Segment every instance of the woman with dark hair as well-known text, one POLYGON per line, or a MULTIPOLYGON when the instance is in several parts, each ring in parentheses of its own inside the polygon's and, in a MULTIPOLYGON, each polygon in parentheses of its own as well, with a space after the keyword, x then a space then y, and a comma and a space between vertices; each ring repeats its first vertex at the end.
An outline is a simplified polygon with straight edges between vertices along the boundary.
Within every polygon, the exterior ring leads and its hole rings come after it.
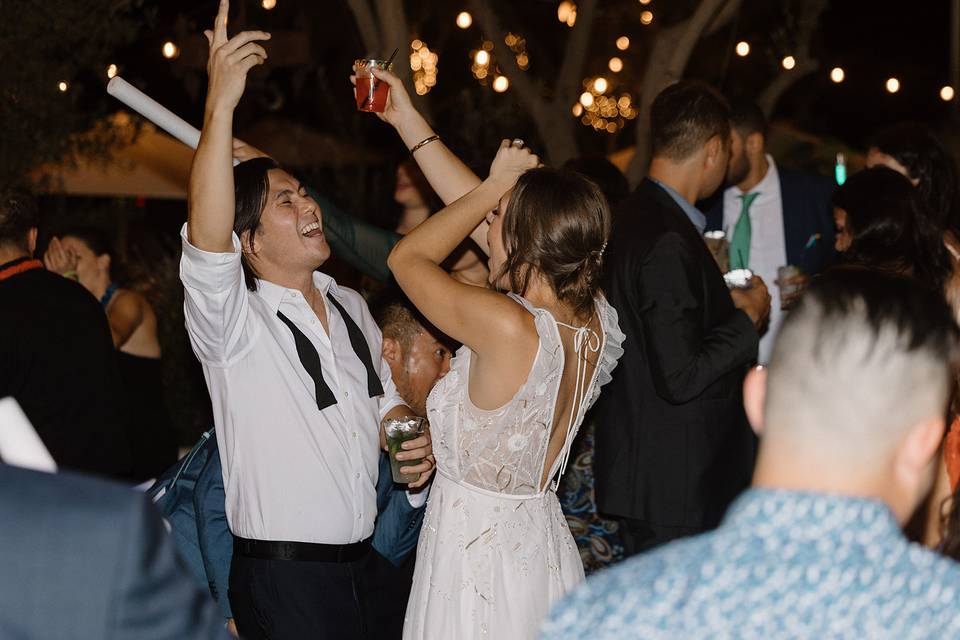
MULTIPOLYGON (((543 168, 521 140, 503 141, 486 179, 410 232, 395 246, 388 263, 399 285, 427 318, 440 330, 464 344, 451 364, 451 370, 430 395, 427 406, 435 441, 438 469, 419 542, 415 576, 407 611, 404 638, 534 638, 552 602, 583 580, 583 566, 556 496, 557 479, 566 468, 571 444, 589 406, 595 401, 622 352, 617 316, 599 290, 600 271, 610 226, 609 206, 597 186, 575 172, 543 168), (440 264, 471 234, 488 257, 491 288, 471 286, 452 278, 440 264)), ((440 173, 454 176, 440 196, 445 199, 473 181, 411 105, 402 83, 390 73, 375 73, 392 88, 384 116, 395 125, 433 185, 440 173)))
POLYGON ((834 193, 833 200, 837 228, 836 247, 847 262, 913 276, 937 290, 944 291, 953 271, 949 254, 942 240, 942 232, 926 208, 918 192, 904 176, 886 167, 875 167, 855 174, 834 193))
POLYGON ((52 239, 44 257, 47 269, 75 279, 99 300, 105 312, 118 355, 134 461, 132 480, 140 482, 155 478, 176 461, 178 452, 176 439, 163 398, 161 367, 161 349, 157 332, 157 317, 151 304, 140 292, 121 286, 122 280, 116 274, 120 270, 109 240, 104 231, 91 227, 76 227, 52 239))
MULTIPOLYGON (((957 234, 960 230, 960 222, 956 215, 958 182, 955 161, 926 126, 914 123, 901 123, 881 131, 874 138, 868 150, 866 161, 867 167, 885 166, 902 174, 916 187, 922 200, 937 224, 951 233, 952 246, 956 246, 957 234)), ((960 258, 960 254, 954 253, 954 259, 960 258)))

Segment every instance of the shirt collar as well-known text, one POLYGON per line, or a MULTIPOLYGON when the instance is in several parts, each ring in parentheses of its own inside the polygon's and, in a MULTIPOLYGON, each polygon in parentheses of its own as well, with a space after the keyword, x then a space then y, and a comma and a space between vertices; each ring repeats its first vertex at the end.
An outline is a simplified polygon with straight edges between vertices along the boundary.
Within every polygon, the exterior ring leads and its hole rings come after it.
POLYGON ((723 522, 723 527, 731 526, 740 529, 748 529, 763 537, 782 537, 794 540, 818 541, 856 533, 858 543, 866 545, 875 540, 893 537, 902 538, 901 528, 887 505, 880 500, 824 493, 757 488, 751 488, 743 493, 731 506, 723 522))
MULTIPOLYGON (((287 288, 263 279, 257 279, 257 293, 266 303, 272 312, 278 311, 281 303, 286 297, 302 297, 298 290, 287 288)), ((328 275, 318 271, 313 271, 313 285, 325 296, 329 294, 337 296, 340 292, 334 279, 328 275)))
POLYGON ((704 232, 706 227, 706 216, 698 209, 686 200, 672 188, 656 179, 650 178, 650 180, 664 190, 679 206, 697 229, 701 236, 704 232))

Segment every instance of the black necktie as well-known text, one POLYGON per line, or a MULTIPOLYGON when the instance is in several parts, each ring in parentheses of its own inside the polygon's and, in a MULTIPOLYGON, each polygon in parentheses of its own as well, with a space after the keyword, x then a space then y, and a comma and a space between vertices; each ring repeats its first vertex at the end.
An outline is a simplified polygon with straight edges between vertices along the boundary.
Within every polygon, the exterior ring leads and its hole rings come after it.
MULTIPOLYGON (((314 382, 318 409, 322 410, 338 402, 324 379, 319 354, 305 334, 278 309, 277 316, 290 330, 294 338, 297 353, 302 365, 314 382)), ((365 366, 367 372, 369 397, 375 397, 384 393, 379 377, 375 371, 369 347, 360 328, 340 304, 328 293, 327 298, 338 310, 346 326, 353 351, 365 366)))

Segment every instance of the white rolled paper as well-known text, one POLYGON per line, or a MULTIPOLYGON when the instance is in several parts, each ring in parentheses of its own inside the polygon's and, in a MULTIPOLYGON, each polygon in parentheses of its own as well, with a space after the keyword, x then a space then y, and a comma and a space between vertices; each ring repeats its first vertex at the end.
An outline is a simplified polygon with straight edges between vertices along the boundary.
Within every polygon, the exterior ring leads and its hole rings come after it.
MULTIPOLYGON (((200 131, 123 79, 119 76, 114 76, 107 85, 107 92, 175 138, 193 149, 197 148, 200 136, 200 131)), ((239 164, 238 160, 234 159, 234 165, 239 164)))
POLYGON ((0 399, 0 459, 3 463, 25 468, 52 473, 57 471, 57 467, 52 457, 32 425, 13 396, 0 399))

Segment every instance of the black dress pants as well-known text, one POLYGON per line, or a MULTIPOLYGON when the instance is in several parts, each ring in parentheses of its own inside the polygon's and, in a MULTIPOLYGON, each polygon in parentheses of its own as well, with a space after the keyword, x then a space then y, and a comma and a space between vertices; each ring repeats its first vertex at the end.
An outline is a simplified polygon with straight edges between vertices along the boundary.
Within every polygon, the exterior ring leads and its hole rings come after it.
POLYGON ((294 560, 275 560, 245 557, 234 551, 229 580, 229 599, 240 636, 246 640, 375 640, 369 622, 373 604, 367 597, 366 574, 372 550, 359 560, 341 563, 294 560))

